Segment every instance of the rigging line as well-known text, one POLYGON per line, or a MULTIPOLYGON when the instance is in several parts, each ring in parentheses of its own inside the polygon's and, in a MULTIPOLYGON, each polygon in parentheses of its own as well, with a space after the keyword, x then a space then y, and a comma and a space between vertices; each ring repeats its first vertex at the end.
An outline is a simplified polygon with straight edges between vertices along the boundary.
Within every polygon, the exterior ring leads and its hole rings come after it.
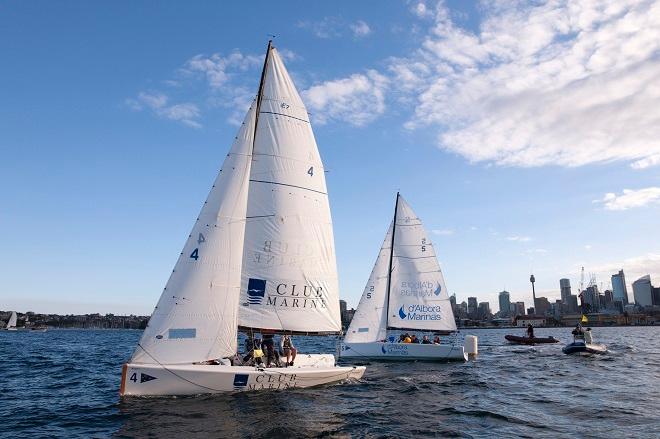
POLYGON ((246 216, 246 219, 265 218, 268 217, 272 217, 277 216, 274 214, 271 214, 269 215, 250 216, 246 216))
POLYGON ((269 114, 282 116, 292 118, 297 120, 302 121, 309 124, 310 122, 306 120, 293 116, 281 113, 273 112, 263 111, 258 114, 269 114))
POLYGON ((317 193, 328 196, 327 195, 327 193, 309 188, 304 187, 295 185, 277 182, 258 180, 249 179, 250 182, 278 185, 279 185, 296 188, 306 190, 317 193))

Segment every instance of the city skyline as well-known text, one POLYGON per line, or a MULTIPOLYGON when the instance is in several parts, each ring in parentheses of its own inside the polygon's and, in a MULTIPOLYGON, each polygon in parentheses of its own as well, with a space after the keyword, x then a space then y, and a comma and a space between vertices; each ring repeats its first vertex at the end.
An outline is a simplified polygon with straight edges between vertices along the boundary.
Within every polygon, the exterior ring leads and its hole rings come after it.
POLYGON ((181 9, 168 3, 140 9, 128 4, 8 3, 0 16, 0 44, 8 68, 0 70, 0 148, 4 156, 0 164, 0 238, 4 251, 0 256, 0 308, 39 312, 141 314, 151 313, 256 89, 268 37, 272 33, 308 109, 325 168, 333 222, 341 298, 356 307, 389 224, 396 192, 400 190, 428 228, 449 290, 462 301, 475 296, 494 307, 503 288, 510 292, 510 301, 531 303, 530 273, 535 275, 537 297, 560 298, 559 278, 569 278, 575 290, 583 267, 606 285, 623 268, 630 298, 634 281, 647 274, 660 280, 660 109, 654 80, 660 73, 657 3, 633 2, 627 5, 500 4, 461 2, 367 2, 300 5, 193 4, 181 9))

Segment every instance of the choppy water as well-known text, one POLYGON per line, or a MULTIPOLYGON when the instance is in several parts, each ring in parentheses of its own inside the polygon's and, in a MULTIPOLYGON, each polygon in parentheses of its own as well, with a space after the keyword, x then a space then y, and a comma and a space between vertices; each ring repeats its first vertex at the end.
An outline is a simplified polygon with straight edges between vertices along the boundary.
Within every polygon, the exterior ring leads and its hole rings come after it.
MULTIPOLYGON (((606 355, 589 357, 562 355, 561 344, 529 347, 507 345, 502 337, 513 330, 474 330, 462 332, 479 335, 480 355, 476 362, 448 364, 422 363, 371 363, 362 381, 314 389, 172 398, 138 398, 119 401, 118 392, 121 365, 130 355, 141 332, 135 331, 52 330, 45 333, 0 333, 0 437, 220 437, 530 437, 660 437, 660 327, 594 328, 597 341, 607 344, 610 350, 606 355)), ((307 346, 307 352, 335 352, 335 340, 330 338, 306 340, 297 339, 298 347, 307 346)), ((552 335, 567 342, 570 329, 539 329, 538 336, 552 335)))

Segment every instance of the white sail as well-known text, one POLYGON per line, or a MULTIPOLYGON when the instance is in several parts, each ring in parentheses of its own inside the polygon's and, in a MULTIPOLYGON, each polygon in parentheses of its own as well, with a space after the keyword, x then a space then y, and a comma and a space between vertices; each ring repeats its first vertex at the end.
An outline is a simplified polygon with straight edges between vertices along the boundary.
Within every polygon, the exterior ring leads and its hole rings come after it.
POLYGON ((307 333, 337 332, 341 330, 336 262, 332 224, 323 166, 305 107, 276 49, 272 48, 266 60, 263 91, 258 119, 250 178, 239 315, 239 327, 307 333))
POLYGON ((12 311, 11 315, 6 327, 7 329, 11 328, 15 328, 17 324, 17 313, 14 311, 12 311))
POLYGON ((387 330, 387 314, 385 310, 391 242, 392 222, 389 227, 375 264, 354 315, 345 336, 344 341, 350 343, 362 343, 378 341, 385 339, 387 330))
POLYGON ((131 363, 160 363, 171 364, 196 362, 233 355, 237 348, 237 318, 249 176, 256 117, 256 101, 250 109, 229 152, 170 277, 132 358, 131 363))
POLYGON ((394 242, 389 298, 388 327, 434 331, 456 331, 456 326, 445 282, 431 241, 420 220, 404 199, 399 195, 395 221, 394 242))

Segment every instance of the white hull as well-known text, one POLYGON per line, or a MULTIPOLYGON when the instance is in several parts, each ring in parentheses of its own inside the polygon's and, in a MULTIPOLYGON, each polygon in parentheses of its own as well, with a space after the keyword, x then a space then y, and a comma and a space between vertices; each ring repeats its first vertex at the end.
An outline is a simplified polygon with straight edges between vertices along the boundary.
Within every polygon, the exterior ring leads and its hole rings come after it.
POLYGON ((369 342, 367 343, 342 343, 340 357, 354 359, 360 358, 374 360, 383 360, 406 361, 411 360, 434 361, 467 361, 467 356, 463 346, 443 344, 438 345, 430 344, 402 343, 380 342, 369 342))
POLYGON ((191 395, 240 391, 275 390, 310 387, 342 381, 348 379, 360 379, 366 368, 362 366, 340 367, 334 366, 334 357, 330 355, 299 355, 295 361, 295 366, 278 368, 259 368, 252 366, 206 365, 173 365, 125 364, 122 371, 120 396, 158 396, 191 395))

